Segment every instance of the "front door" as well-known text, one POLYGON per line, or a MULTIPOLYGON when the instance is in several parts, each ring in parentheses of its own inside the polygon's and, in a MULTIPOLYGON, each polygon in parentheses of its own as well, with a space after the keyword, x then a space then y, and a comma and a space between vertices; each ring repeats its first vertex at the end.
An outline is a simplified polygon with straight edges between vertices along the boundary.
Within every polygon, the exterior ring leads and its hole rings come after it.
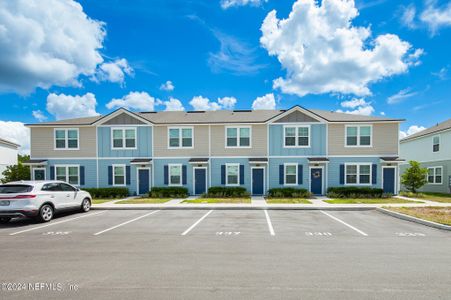
POLYGON ((322 195, 323 193, 322 188, 323 184, 322 179, 323 173, 323 169, 321 168, 311 168, 311 177, 310 175, 311 181, 311 193, 313 193, 315 195, 322 195))
POLYGON ((383 168, 383 189, 385 193, 388 193, 395 194, 395 168, 383 168))
POLYGON ((252 171, 252 194, 255 195, 263 195, 264 193, 264 169, 262 168, 253 168, 252 171))
POLYGON ((150 170, 148 169, 138 169, 138 179, 139 183, 138 192, 139 195, 147 194, 149 192, 150 188, 149 180, 150 176, 150 170))
POLYGON ((37 181, 45 180, 45 169, 43 168, 34 168, 33 171, 34 172, 33 175, 33 179, 37 181))
POLYGON ((195 195, 199 195, 205 193, 206 191, 206 168, 194 168, 194 193, 195 195))

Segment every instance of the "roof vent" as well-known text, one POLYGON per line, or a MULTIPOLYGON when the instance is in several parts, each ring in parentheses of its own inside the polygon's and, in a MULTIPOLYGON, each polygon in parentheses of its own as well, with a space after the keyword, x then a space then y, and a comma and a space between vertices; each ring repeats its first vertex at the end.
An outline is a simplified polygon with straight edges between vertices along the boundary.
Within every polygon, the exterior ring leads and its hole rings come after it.
POLYGON ((144 112, 140 112, 140 114, 146 114, 153 113, 157 113, 157 111, 146 111, 144 112))
POLYGON ((252 110, 233 110, 233 112, 252 112, 252 110))
POLYGON ((205 111, 187 111, 187 113, 205 113, 205 111))

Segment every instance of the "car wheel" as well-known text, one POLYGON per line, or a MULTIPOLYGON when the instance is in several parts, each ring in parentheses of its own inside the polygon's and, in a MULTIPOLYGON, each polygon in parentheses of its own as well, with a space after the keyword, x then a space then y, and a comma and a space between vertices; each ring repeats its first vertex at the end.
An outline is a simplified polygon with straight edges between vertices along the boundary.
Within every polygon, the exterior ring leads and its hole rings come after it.
POLYGON ((88 212, 90 210, 91 206, 91 201, 87 198, 85 198, 82 203, 81 207, 81 211, 84 212, 88 212))
POLYGON ((12 219, 9 217, 1 217, 0 219, 0 223, 3 224, 9 223, 8 222, 12 219))
POLYGON ((54 214, 54 210, 52 206, 48 204, 44 204, 40 209, 38 219, 42 222, 48 222, 51 220, 52 220, 54 214))

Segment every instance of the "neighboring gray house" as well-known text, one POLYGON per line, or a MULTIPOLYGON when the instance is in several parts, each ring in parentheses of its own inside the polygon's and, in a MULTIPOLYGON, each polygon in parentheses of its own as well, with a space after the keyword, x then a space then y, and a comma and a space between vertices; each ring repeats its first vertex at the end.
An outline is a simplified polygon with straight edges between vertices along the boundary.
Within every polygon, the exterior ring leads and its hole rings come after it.
POLYGON ((408 166, 408 161, 413 160, 420 162, 422 166, 428 168, 428 182, 420 191, 428 192, 451 193, 451 119, 407 137, 400 141, 400 150, 401 158, 406 159, 405 163, 401 165, 401 174, 408 166))
POLYGON ((18 158, 18 148, 21 146, 17 144, 0 138, 0 179, 4 178, 3 177, 2 173, 5 171, 8 166, 17 164, 18 158))

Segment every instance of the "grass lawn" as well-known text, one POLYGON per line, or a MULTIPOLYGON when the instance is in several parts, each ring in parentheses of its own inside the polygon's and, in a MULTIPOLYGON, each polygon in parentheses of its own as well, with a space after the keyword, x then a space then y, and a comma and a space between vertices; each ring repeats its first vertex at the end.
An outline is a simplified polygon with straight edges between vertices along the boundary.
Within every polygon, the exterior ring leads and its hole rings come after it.
POLYGON ((302 198, 267 198, 266 201, 269 204, 311 204, 311 202, 306 199, 302 198))
POLYGON ((134 198, 136 199, 132 199, 120 201, 119 201, 114 204, 156 204, 163 203, 167 202, 173 198, 134 198))
POLYGON ((435 193, 424 192, 419 195, 422 196, 420 199, 430 200, 432 201, 444 203, 451 203, 451 194, 435 193), (421 195, 422 194, 424 195, 421 195))
POLYGON ((395 198, 373 198, 367 199, 361 198, 363 199, 341 199, 323 200, 326 202, 332 204, 379 204, 398 203, 422 203, 424 202, 417 201, 413 201, 395 198))
POLYGON ((100 204, 111 201, 115 200, 117 199, 92 199, 92 204, 100 204))
POLYGON ((387 209, 412 216, 426 220, 451 226, 451 207, 408 207, 410 208, 404 207, 395 208, 393 207, 387 208, 387 209))
POLYGON ((207 203, 234 203, 238 204, 243 203, 251 203, 251 199, 249 198, 197 198, 199 199, 187 200, 183 201, 183 203, 200 203, 198 204, 207 203))

